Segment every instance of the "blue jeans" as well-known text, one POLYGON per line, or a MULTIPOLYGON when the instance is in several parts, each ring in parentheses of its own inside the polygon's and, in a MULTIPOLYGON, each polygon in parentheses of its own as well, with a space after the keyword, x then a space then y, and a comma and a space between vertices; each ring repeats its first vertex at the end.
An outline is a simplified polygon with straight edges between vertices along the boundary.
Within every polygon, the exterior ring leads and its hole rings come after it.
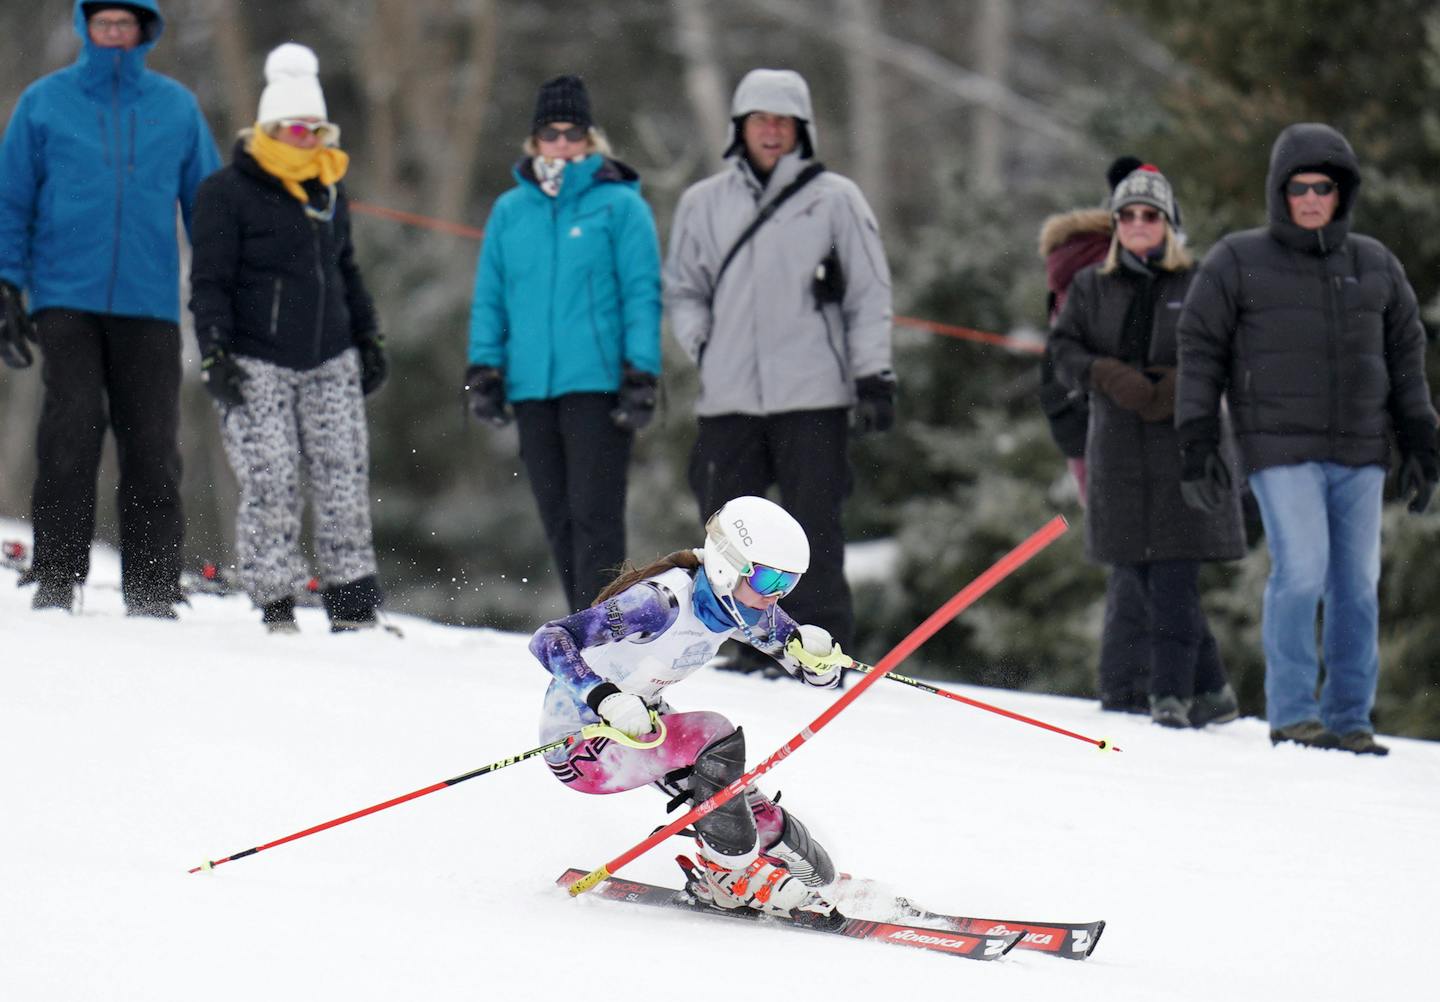
POLYGON ((1377 685, 1379 665, 1377 588, 1380 568, 1380 522, 1385 469, 1379 466, 1349 467, 1322 461, 1263 469, 1249 478, 1259 503, 1272 563, 1264 595, 1262 633, 1265 657, 1267 717, 1273 730, 1316 719, 1336 734, 1373 730, 1370 718, 1377 685), (1316 691, 1319 669, 1316 646, 1316 614, 1324 597, 1323 640, 1325 679, 1317 702, 1316 691))

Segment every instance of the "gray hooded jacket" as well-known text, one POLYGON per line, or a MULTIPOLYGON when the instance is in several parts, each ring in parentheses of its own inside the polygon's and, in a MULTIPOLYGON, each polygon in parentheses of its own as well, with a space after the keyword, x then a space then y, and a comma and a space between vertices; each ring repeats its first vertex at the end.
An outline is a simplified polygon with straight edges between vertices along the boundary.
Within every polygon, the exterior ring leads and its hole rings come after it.
POLYGON ((757 69, 741 81, 732 103, 733 127, 727 168, 687 189, 676 209, 664 272, 664 299, 674 336, 700 370, 699 416, 756 415, 852 406, 856 379, 891 369, 891 282, 875 218, 855 183, 828 171, 809 182, 756 231, 731 263, 717 289, 715 279, 730 248, 760 210, 808 165, 815 139, 808 89, 798 73, 757 69), (803 122, 799 148, 781 159, 765 186, 754 175, 737 140, 740 118, 754 110, 791 115, 803 122), (812 286, 815 269, 834 247, 847 283, 843 302, 818 308, 812 286))

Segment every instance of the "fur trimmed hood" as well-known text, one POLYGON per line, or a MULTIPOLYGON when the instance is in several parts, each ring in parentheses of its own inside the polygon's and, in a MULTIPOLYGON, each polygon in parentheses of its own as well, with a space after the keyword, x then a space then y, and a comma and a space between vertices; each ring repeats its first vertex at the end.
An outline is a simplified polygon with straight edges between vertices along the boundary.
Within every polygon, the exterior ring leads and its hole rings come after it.
POLYGON ((1074 210, 1049 216, 1043 223, 1039 235, 1039 254, 1042 259, 1048 257, 1050 253, 1078 235, 1103 235, 1108 239, 1112 230, 1110 214, 1106 209, 1096 208, 1074 210))

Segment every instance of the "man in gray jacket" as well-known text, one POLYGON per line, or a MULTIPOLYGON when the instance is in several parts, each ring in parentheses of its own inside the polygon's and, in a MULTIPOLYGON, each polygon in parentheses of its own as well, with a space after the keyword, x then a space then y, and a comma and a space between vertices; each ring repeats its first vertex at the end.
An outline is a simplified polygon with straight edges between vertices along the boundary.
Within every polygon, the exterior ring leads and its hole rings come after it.
POLYGON ((747 74, 734 93, 727 168, 687 189, 676 210, 664 272, 664 298, 675 337, 700 370, 699 433, 688 470, 703 521, 731 497, 763 494, 777 484, 784 507, 803 525, 813 550, 809 572, 786 603, 796 620, 824 626, 844 648, 853 640, 851 597, 843 575, 842 505, 852 486, 847 448, 852 422, 856 432, 888 429, 893 422, 895 381, 891 366, 891 290, 889 273, 875 218, 856 184, 815 163, 816 135, 808 86, 794 71, 758 69, 747 74))

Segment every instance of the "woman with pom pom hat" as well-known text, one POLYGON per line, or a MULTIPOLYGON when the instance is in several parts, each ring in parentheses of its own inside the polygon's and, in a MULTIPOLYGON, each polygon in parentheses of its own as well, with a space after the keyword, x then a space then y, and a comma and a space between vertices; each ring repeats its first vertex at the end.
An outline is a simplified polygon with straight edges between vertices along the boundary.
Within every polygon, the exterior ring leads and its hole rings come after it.
POLYGON ((295 599, 311 576, 299 549, 304 471, 314 509, 315 552, 325 606, 334 632, 374 626, 380 599, 368 501, 368 437, 363 398, 381 386, 388 371, 376 313, 356 262, 343 179, 350 159, 338 146, 340 130, 329 121, 315 54, 304 46, 288 42, 269 53, 256 124, 239 135, 232 163, 202 185, 196 204, 191 308, 202 353, 202 376, 220 414, 223 445, 240 487, 236 540, 240 579, 272 632, 293 632, 295 599))

